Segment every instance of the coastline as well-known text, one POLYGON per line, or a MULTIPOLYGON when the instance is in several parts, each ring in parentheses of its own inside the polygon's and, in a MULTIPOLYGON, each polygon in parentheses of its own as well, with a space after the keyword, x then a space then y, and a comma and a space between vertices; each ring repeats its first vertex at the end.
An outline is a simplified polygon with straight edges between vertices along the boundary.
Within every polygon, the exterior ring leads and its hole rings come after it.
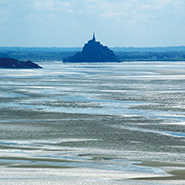
POLYGON ((139 180, 164 180, 162 181, 169 180, 185 180, 185 164, 165 162, 143 161, 138 162, 140 163, 134 164, 140 166, 145 166, 159 168, 165 171, 167 175, 165 176, 149 177, 134 178, 132 179, 139 180))
POLYGON ((185 120, 184 107, 184 85, 185 79, 184 72, 185 66, 183 62, 174 63, 146 62, 94 64, 64 64, 56 61, 43 63, 43 71, 33 70, 0 70, 1 74, 0 98, 1 102, 0 139, 0 183, 5 184, 54 184, 52 182, 70 184, 145 184, 149 185, 158 184, 185 184, 183 176, 185 165, 185 143, 184 124, 185 120))

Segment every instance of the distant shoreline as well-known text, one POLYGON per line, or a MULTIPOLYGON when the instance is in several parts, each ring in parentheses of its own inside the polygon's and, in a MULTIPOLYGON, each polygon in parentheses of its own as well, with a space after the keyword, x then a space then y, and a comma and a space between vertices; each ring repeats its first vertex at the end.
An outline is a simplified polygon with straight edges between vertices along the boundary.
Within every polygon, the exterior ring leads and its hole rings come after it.
MULTIPOLYGON (((175 61, 173 62, 180 61, 185 61, 185 46, 175 46, 173 47, 143 47, 139 48, 133 47, 110 47, 110 49, 114 51, 114 52, 122 62, 127 61, 175 61)), ((40 61, 62 61, 66 57, 71 56, 77 52, 79 52, 83 49, 79 47, 25 47, 0 47, 0 57, 11 58, 15 58, 19 60, 23 60, 40 61)))

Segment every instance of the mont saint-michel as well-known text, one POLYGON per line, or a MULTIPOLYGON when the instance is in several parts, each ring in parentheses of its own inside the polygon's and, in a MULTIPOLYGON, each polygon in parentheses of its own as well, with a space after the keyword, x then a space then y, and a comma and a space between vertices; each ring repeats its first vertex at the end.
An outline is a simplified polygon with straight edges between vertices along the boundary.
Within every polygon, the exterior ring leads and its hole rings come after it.
POLYGON ((120 62, 120 61, 116 55, 115 55, 113 51, 108 48, 107 46, 103 46, 100 42, 96 41, 95 34, 93 34, 93 38, 86 43, 83 48, 82 52, 78 52, 72 56, 68 57, 63 59, 63 62, 120 62))

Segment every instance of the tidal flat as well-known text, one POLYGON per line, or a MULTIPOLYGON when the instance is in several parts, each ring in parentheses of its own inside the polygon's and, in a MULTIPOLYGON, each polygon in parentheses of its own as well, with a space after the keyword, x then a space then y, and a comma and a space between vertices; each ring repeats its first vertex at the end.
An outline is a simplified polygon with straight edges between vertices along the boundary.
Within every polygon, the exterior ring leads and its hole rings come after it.
POLYGON ((145 184, 149 185, 158 184, 185 184, 185 62, 140 62, 77 64, 64 64, 60 62, 55 61, 51 62, 40 62, 39 64, 44 69, 0 69, 0 184, 113 184, 145 184))

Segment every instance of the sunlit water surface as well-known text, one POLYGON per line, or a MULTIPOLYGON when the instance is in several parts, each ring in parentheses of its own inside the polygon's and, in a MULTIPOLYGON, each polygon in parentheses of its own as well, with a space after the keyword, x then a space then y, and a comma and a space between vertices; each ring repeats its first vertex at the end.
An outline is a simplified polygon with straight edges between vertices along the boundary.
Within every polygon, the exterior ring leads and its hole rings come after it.
POLYGON ((20 69, 16 70, 8 69, 0 69, 0 167, 0 183, 5 184, 15 183, 20 184, 86 184, 171 184, 181 184, 185 183, 179 175, 177 179, 146 179, 138 180, 138 178, 155 177, 167 177, 171 175, 170 171, 175 169, 181 173, 185 171, 185 63, 181 62, 128 62, 120 63, 66 64, 59 62, 41 62, 42 69, 20 69))

